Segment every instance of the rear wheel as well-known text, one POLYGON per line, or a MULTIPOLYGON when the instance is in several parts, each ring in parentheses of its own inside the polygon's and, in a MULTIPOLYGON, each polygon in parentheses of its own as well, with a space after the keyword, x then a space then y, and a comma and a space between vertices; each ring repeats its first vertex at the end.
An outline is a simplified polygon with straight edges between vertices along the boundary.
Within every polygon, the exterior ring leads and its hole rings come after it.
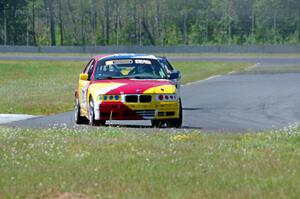
POLYGON ((84 117, 80 115, 80 107, 78 98, 75 98, 75 102, 74 113, 74 119, 76 124, 85 124, 87 123, 87 119, 84 117))
POLYGON ((106 121, 104 120, 95 120, 94 105, 93 99, 91 97, 89 104, 89 124, 93 126, 101 126, 105 125, 106 121))

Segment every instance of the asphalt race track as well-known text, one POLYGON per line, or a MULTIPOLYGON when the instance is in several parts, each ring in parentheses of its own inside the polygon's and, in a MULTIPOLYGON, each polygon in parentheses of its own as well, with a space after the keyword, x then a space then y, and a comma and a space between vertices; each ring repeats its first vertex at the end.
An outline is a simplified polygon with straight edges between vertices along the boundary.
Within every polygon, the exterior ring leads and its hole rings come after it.
MULTIPOLYGON (((223 76, 216 77, 183 86, 181 90, 184 112, 184 118, 183 129, 200 129, 222 131, 232 131, 243 132, 247 130, 260 130, 285 127, 290 124, 300 121, 300 58, 218 58, 189 58, 179 57, 170 60, 185 61, 189 60, 198 61, 217 61, 260 62, 253 67, 246 71, 241 73, 234 73, 223 76)), ((23 127, 44 128, 56 126, 61 127, 74 127, 73 112, 68 112, 61 114, 36 118, 10 123, 5 125, 23 127)), ((126 127, 145 127, 150 125, 150 121, 109 121, 108 124, 119 125, 126 127)), ((50 60, 61 60, 73 59, 69 57, 60 57, 46 56, 41 59, 50 60)), ((38 59, 34 56, 26 56, 26 59, 38 59)), ((23 58, 19 56, 17 60, 23 58)), ((87 58, 77 58, 82 60, 87 58)))
POLYGON ((275 128, 282 128, 296 122, 300 122, 300 64, 299 67, 299 72, 283 72, 278 69, 278 65, 275 70, 269 66, 261 65, 245 73, 235 74, 219 77, 184 87, 183 92, 183 98, 185 111, 184 126, 191 128, 201 128, 215 130, 230 130, 235 131, 256 130, 261 130, 275 128))

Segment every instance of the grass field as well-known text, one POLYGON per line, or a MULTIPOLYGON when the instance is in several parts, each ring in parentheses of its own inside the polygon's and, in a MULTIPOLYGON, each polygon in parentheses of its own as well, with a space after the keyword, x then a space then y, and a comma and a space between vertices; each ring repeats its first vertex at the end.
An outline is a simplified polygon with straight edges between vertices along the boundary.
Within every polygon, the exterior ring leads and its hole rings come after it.
MULTIPOLYGON (((51 114, 69 111, 73 109, 74 92, 77 84, 77 80, 80 72, 86 63, 85 62, 55 61, 0 61, 0 72, 1 76, 0 83, 0 113, 19 113, 39 115, 51 114)), ((218 63, 196 62, 174 62, 175 67, 181 71, 183 76, 182 81, 184 83, 192 82, 197 80, 204 79, 213 75, 224 74, 234 70, 242 70, 252 65, 247 63, 218 63)))
POLYGON ((299 126, 295 125, 283 130, 263 133, 227 134, 204 133, 199 131, 193 131, 177 133, 171 131, 157 130, 151 133, 146 130, 133 130, 113 128, 85 129, 61 129, 31 130, 0 127, 0 198, 54 198, 64 195, 97 198, 253 198, 298 198, 300 194, 300 131, 299 126))

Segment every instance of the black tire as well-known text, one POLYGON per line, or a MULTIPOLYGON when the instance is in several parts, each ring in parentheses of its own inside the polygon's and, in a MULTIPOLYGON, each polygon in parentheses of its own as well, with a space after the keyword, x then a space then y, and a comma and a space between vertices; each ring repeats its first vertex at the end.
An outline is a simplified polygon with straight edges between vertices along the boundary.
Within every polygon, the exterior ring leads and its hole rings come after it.
POLYGON ((178 119, 172 119, 167 121, 166 124, 167 122, 167 127, 172 128, 180 128, 182 125, 183 120, 182 107, 181 98, 179 101, 180 104, 179 117, 178 119))
POLYGON ((106 120, 101 120, 97 121, 99 126, 105 126, 106 122, 106 120))
POLYGON ((95 120, 94 113, 94 103, 92 97, 90 98, 89 107, 89 124, 93 126, 104 126, 106 122, 105 120, 95 120))
POLYGON ((165 123, 165 121, 163 120, 151 120, 151 123, 152 127, 156 128, 160 128, 164 127, 165 123))
POLYGON ((76 124, 87 124, 87 119, 84 117, 80 115, 80 107, 78 98, 75 98, 75 102, 74 113, 74 119, 76 124))

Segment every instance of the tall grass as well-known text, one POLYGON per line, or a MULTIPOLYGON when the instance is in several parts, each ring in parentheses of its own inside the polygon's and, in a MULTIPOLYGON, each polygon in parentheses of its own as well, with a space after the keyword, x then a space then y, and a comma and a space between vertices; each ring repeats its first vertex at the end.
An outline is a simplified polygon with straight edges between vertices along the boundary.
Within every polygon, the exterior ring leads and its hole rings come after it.
POLYGON ((59 193, 79 193, 89 197, 102 198, 279 198, 297 198, 300 194, 299 188, 300 180, 300 132, 298 124, 279 131, 260 133, 236 134, 226 134, 204 133, 200 131, 178 132, 159 130, 153 133, 138 132, 134 130, 122 130, 117 128, 77 129, 62 129, 32 130, 8 128, 0 128, 0 198, 38 198, 59 193))

